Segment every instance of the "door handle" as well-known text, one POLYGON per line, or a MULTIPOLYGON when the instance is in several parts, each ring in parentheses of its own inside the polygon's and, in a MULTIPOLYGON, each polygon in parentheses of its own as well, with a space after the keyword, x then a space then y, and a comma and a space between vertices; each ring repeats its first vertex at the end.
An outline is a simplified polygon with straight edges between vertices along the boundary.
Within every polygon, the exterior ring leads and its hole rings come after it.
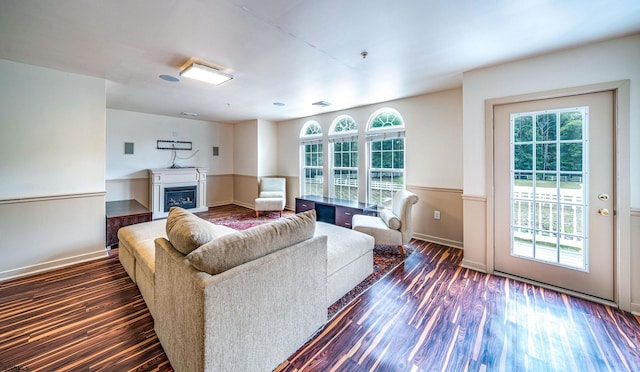
POLYGON ((598 214, 602 215, 603 216, 609 216, 610 214, 609 210, 605 208, 601 208, 598 210, 598 214))

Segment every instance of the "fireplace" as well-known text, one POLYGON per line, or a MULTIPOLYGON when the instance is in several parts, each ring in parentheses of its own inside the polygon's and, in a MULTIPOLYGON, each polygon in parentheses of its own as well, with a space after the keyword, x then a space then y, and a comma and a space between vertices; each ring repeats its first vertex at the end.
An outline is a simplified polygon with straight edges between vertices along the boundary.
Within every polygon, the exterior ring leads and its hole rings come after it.
POLYGON ((197 185, 181 187, 164 187, 164 212, 168 212, 170 208, 175 206, 180 207, 185 209, 189 209, 196 208, 197 204, 197 185))
POLYGON ((191 212, 202 212, 207 210, 206 195, 206 175, 207 169, 199 167, 188 168, 171 168, 149 169, 150 193, 150 205, 152 212, 152 219, 167 218, 169 209, 173 206, 179 206, 191 212))

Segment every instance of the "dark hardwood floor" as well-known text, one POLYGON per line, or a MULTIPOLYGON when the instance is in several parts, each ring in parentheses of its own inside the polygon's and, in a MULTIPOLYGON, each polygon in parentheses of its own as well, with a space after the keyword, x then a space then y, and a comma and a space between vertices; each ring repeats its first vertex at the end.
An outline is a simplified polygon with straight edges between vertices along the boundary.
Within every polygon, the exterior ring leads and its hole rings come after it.
MULTIPOLYGON (((459 267, 463 251, 434 244, 411 240, 416 250, 405 262, 339 313, 312 339, 279 367, 280 371, 354 371, 451 370, 611 371, 640 370, 640 319, 626 312, 512 280, 480 273, 459 267)), ((171 371, 171 367, 153 330, 153 321, 138 291, 114 256, 26 277, 0 282, 0 370, 46 371, 87 370, 125 371, 171 371)), ((208 218, 224 217, 236 213, 246 213, 247 209, 234 206, 210 208, 208 218)))

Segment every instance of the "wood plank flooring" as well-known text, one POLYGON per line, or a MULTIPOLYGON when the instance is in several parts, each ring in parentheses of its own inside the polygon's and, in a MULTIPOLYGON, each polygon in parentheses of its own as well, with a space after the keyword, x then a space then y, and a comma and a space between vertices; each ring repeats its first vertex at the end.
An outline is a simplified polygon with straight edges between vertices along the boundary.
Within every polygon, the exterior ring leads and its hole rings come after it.
MULTIPOLYGON (((434 244, 412 240, 416 250, 404 263, 338 314, 312 339, 279 367, 279 371, 356 371, 451 370, 611 371, 640 370, 640 319, 625 312, 505 278, 491 276, 459 267, 463 251, 434 244)), ((93 370, 116 371, 172 371, 171 367, 153 330, 153 321, 137 288, 125 273, 115 256, 31 276, 0 282, 0 371, 84 371, 93 370)), ((248 211, 243 207, 226 206, 210 209, 207 216, 214 218, 248 211)))
POLYGON ((463 251, 430 243, 411 241, 419 247, 403 264, 380 281, 327 324, 323 330, 280 366, 277 371, 419 371, 445 370, 458 371, 640 371, 640 319, 626 312, 513 280, 484 274, 459 267, 463 251))

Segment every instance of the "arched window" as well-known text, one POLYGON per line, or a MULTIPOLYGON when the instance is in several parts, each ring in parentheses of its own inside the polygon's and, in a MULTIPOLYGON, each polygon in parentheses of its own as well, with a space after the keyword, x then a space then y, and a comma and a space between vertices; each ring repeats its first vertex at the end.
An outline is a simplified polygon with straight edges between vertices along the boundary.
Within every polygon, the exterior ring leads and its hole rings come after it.
POLYGON ((344 115, 336 118, 332 124, 329 133, 329 144, 332 157, 330 176, 330 196, 335 198, 347 200, 358 201, 358 130, 356 122, 350 116, 344 115))
POLYGON ((315 121, 308 121, 303 127, 300 134, 301 150, 301 195, 314 195, 323 196, 323 158, 322 127, 315 121))
POLYGON ((384 108, 372 113, 367 126, 367 147, 369 152, 367 201, 382 207, 391 207, 393 195, 396 191, 405 188, 405 129, 404 122, 399 112, 390 108, 384 108))

